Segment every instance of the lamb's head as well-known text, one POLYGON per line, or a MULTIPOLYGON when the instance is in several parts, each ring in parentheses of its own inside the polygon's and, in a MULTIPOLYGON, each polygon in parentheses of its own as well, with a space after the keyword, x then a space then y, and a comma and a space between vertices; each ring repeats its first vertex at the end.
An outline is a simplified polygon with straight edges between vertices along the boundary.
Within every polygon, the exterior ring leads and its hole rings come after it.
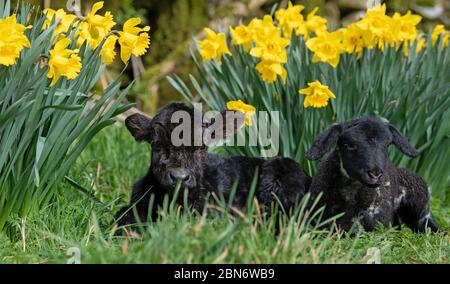
POLYGON ((137 141, 145 141, 151 144, 152 151, 151 170, 160 185, 170 193, 176 186, 179 181, 184 188, 191 189, 197 187, 199 182, 203 175, 204 163, 207 152, 207 147, 212 139, 226 139, 225 135, 229 136, 235 133, 238 128, 243 124, 245 117, 242 113, 225 111, 227 112, 217 113, 215 117, 208 118, 200 111, 192 107, 189 107, 182 103, 172 103, 163 108, 152 119, 146 116, 139 114, 134 114, 128 117, 125 122, 128 129, 137 141), (232 116, 234 123, 230 126, 229 122, 232 116))
POLYGON ((311 148, 306 154, 306 158, 310 160, 315 160, 320 158, 329 151, 335 149, 339 155, 340 169, 343 175, 358 181, 367 186, 372 187, 379 187, 388 162, 388 147, 392 144, 396 146, 401 152, 411 157, 417 156, 417 151, 409 144, 407 140, 394 126, 385 123, 380 119, 373 117, 363 117, 347 122, 333 125, 320 134, 315 140, 311 148))

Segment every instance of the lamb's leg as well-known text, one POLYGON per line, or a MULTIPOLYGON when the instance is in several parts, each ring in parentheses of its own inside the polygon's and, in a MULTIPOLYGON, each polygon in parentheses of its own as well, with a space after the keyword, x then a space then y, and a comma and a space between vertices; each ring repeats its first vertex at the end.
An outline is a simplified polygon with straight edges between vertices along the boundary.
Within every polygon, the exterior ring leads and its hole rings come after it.
POLYGON ((398 215, 404 223, 413 230, 419 232, 425 232, 428 227, 433 232, 439 231, 439 228, 432 216, 429 207, 429 198, 428 187, 424 180, 412 171, 405 169, 398 169, 399 182, 402 199, 399 200, 400 204, 398 210, 398 215))
POLYGON ((256 195, 263 206, 270 207, 270 203, 274 201, 274 197, 273 194, 275 194, 286 212, 295 207, 296 203, 300 201, 308 190, 311 183, 311 179, 295 161, 285 158, 275 158, 266 162, 262 165, 261 178, 258 190, 257 190, 256 195))
POLYGON ((126 206, 119 210, 115 217, 117 224, 122 227, 128 225, 135 224, 139 222, 146 222, 149 216, 154 221, 157 217, 157 212, 158 206, 162 201, 159 195, 158 190, 155 186, 150 177, 146 176, 134 184, 130 204, 126 206), (149 207, 152 194, 153 196, 152 212, 149 212, 149 207))

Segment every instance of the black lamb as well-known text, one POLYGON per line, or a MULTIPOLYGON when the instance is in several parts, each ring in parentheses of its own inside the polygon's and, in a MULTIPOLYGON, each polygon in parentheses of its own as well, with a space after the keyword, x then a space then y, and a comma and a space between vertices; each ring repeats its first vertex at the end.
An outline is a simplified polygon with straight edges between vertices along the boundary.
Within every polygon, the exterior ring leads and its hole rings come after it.
POLYGON ((400 226, 400 220, 413 230, 418 232, 422 232, 429 228, 433 231, 438 231, 438 227, 431 214, 428 203, 430 198, 427 185, 423 179, 410 170, 397 168, 392 164, 388 157, 388 148, 392 143, 403 153, 411 157, 418 156, 417 151, 409 144, 407 140, 394 126, 387 124, 375 117, 364 117, 347 122, 333 125, 327 129, 316 138, 305 157, 310 160, 316 160, 327 154, 322 160, 310 186, 311 200, 315 200, 319 194, 323 193, 319 206, 325 205, 324 218, 331 217, 343 212, 343 216, 337 219, 336 223, 341 229, 348 231, 361 225, 367 231, 374 230, 378 223, 387 226, 400 226))
MULTIPOLYGON (((131 224, 136 222, 135 216, 139 217, 140 221, 147 221, 147 216, 154 220, 158 215, 158 210, 162 206, 165 195, 173 196, 177 183, 181 182, 183 188, 188 189, 188 203, 193 209, 201 212, 209 194, 214 193, 228 201, 235 181, 238 183, 232 205, 238 208, 243 208, 246 202, 257 167, 259 171, 259 177, 255 192, 255 196, 263 208, 267 209, 277 196, 282 206, 287 210, 303 197, 312 180, 295 161, 287 158, 272 158, 267 160, 260 158, 254 158, 238 156, 224 156, 208 153, 205 141, 196 146, 193 141, 190 145, 183 145, 175 146, 171 139, 174 130, 181 124, 172 122, 174 113, 184 112, 189 118, 194 119, 196 110, 181 103, 173 103, 163 108, 153 119, 139 114, 132 115, 126 119, 126 126, 137 141, 145 141, 151 144, 151 164, 147 174, 134 184, 130 205, 120 210, 117 215, 119 225, 131 224), (152 212, 148 212, 151 195, 154 198, 152 212)), ((244 122, 245 117, 242 113, 226 111, 221 113, 210 122, 204 121, 200 127, 192 128, 194 135, 203 137, 206 131, 210 131, 209 126, 220 118, 222 128, 223 137, 216 137, 215 133, 211 137, 225 139, 231 137, 244 122), (231 114, 235 116, 234 121, 226 118, 231 114)))

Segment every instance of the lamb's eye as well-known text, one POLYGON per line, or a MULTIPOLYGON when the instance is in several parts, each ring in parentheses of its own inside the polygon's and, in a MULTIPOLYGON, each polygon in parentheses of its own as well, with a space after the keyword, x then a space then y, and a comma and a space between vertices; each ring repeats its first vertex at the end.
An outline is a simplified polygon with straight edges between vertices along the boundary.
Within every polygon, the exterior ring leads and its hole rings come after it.
POLYGON ((166 150, 166 149, 158 147, 159 146, 153 146, 152 149, 153 150, 152 153, 154 157, 158 160, 162 161, 166 161, 168 160, 170 155, 169 156, 169 151, 166 150))
POLYGON ((357 148, 358 147, 354 144, 348 143, 344 143, 343 145, 347 150, 352 151, 356 150, 357 148))
POLYGON ((168 151, 162 151, 161 154, 161 160, 165 161, 169 160, 170 155, 168 151))

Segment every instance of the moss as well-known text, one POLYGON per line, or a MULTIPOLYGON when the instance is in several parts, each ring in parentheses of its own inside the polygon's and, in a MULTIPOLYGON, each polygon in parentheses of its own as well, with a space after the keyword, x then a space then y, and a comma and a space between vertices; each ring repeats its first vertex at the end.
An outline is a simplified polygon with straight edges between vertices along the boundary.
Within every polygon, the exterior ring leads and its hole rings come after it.
POLYGON ((143 80, 147 86, 143 88, 144 92, 140 96, 143 102, 152 102, 150 107, 149 105, 142 107, 145 109, 155 109, 154 104, 163 105, 172 100, 181 100, 180 95, 169 85, 161 74, 161 69, 169 62, 176 62, 176 73, 184 79, 187 79, 189 73, 193 73, 194 68, 188 54, 189 47, 192 42, 192 36, 200 31, 209 22, 207 4, 206 0, 178 0, 161 3, 158 20, 153 28, 155 32, 152 35, 152 45, 148 54, 145 58, 147 69, 143 76, 143 80), (157 96, 157 98, 147 98, 147 96, 157 96), (158 86, 155 90, 154 84, 158 82, 158 86))
POLYGON ((307 1, 300 1, 298 2, 305 6, 305 13, 309 13, 311 11, 316 7, 319 7, 319 11, 318 14, 320 14, 324 7, 326 2, 325 0, 311 0, 307 1))
POLYGON ((153 40, 151 53, 146 57, 146 61, 151 64, 163 60, 180 44, 184 42, 188 39, 195 33, 208 23, 207 10, 207 1, 203 0, 199 0, 195 1, 191 0, 176 0, 172 5, 164 3, 161 8, 160 15, 154 28, 153 40))

